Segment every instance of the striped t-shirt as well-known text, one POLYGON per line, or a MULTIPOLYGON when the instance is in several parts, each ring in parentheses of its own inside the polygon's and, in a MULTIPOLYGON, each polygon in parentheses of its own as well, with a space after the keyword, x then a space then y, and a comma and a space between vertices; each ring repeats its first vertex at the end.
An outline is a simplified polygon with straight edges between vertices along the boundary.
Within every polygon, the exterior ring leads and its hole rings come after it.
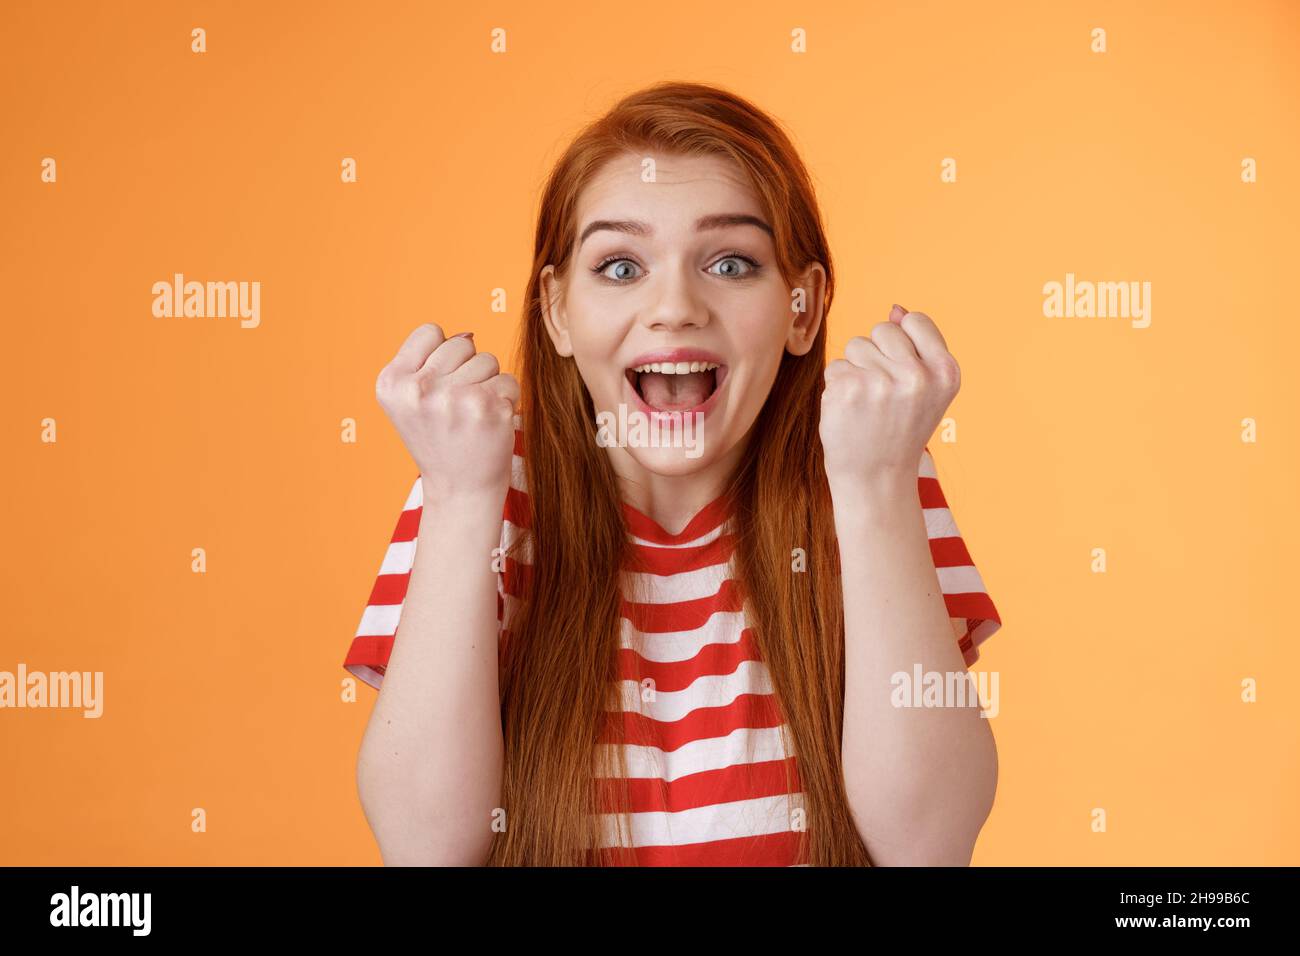
MULTIPOLYGON (((630 842, 637 866, 796 866, 802 801, 795 758, 783 744, 783 723, 770 678, 748 627, 730 561, 734 544, 729 503, 725 496, 704 507, 678 534, 671 533, 625 502, 622 509, 632 541, 632 561, 620 572, 623 599, 619 659, 623 706, 599 730, 599 746, 624 746, 630 799, 620 841, 618 816, 604 813, 604 848, 630 842)), ((1001 627, 1000 619, 947 506, 927 446, 918 470, 918 488, 932 555, 954 632, 968 666, 978 658, 978 646, 1001 627)), ((422 483, 417 475, 406 500, 343 666, 373 687, 379 688, 394 639, 413 563, 422 506, 422 483)), ((517 429, 510 487, 506 498, 501 544, 507 550, 529 525, 521 433, 517 429)), ((506 640, 520 593, 520 566, 508 560, 498 578, 499 636, 506 640)), ((521 564, 530 561, 527 540, 520 548, 521 564)))

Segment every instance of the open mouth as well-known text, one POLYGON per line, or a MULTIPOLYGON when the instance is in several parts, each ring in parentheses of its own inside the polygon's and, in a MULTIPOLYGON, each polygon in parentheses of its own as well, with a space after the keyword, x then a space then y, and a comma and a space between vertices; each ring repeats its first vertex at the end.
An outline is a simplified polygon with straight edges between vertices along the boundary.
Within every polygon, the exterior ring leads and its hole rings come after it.
POLYGON ((693 410, 705 404, 717 390, 725 373, 725 367, 717 363, 705 361, 684 361, 680 362, 656 362, 639 365, 627 369, 625 374, 632 388, 647 406, 654 410, 668 412, 693 410))

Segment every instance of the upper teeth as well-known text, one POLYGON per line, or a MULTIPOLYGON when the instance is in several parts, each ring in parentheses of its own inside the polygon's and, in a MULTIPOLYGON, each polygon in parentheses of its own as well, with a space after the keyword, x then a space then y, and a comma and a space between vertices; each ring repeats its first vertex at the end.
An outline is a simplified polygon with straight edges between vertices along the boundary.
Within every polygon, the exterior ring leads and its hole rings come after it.
POLYGON ((672 363, 652 363, 636 366, 632 370, 637 373, 644 373, 649 372, 663 374, 687 374, 715 369, 719 367, 718 363, 704 362, 684 362, 672 363))

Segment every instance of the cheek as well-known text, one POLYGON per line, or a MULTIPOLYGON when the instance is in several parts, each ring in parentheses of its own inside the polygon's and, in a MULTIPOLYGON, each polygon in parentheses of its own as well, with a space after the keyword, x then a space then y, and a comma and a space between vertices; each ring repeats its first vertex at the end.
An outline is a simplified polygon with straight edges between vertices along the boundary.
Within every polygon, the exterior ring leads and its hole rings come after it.
POLYGON ((743 393, 740 397, 740 406, 745 418, 749 420, 756 416, 766 400, 776 376, 780 361, 780 354, 767 354, 754 360, 749 367, 743 383, 743 393))
POLYGON ((784 352, 789 329, 793 316, 786 311, 788 305, 782 300, 765 299, 762 304, 747 312, 736 325, 735 340, 743 358, 747 386, 767 388, 774 378, 784 352))
POLYGON ((622 341, 622 333, 615 323, 610 322, 607 317, 598 318, 585 316, 571 321, 569 328, 570 342, 574 357, 586 377, 587 373, 599 374, 602 369, 609 371, 622 341))
POLYGON ((622 340, 618 333, 607 322, 577 321, 570 324, 570 341, 573 351, 573 360, 588 391, 599 407, 608 408, 619 400, 623 369, 619 367, 616 358, 618 348, 622 340))
POLYGON ((768 397, 784 354, 787 331, 778 312, 769 310, 756 321, 743 323, 743 330, 737 340, 744 347, 742 368, 735 382, 734 411, 737 429, 746 429, 753 423, 768 397))
POLYGON ((752 343, 755 349, 768 350, 778 345, 783 348, 794 318, 791 308, 791 300, 781 287, 773 289, 766 289, 734 312, 734 325, 746 343, 752 343))

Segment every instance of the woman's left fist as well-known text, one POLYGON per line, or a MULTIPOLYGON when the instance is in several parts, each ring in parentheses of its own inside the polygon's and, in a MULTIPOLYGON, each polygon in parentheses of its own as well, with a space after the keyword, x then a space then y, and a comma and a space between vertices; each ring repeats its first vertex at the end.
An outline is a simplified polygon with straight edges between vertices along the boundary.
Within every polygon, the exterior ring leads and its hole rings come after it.
POLYGON ((828 478, 832 482, 868 480, 883 476, 916 476, 926 445, 960 387, 960 369, 935 323, 927 315, 894 306, 887 321, 875 324, 868 337, 855 337, 846 344, 845 358, 830 362, 825 369, 825 387, 822 395, 820 429, 828 478))

